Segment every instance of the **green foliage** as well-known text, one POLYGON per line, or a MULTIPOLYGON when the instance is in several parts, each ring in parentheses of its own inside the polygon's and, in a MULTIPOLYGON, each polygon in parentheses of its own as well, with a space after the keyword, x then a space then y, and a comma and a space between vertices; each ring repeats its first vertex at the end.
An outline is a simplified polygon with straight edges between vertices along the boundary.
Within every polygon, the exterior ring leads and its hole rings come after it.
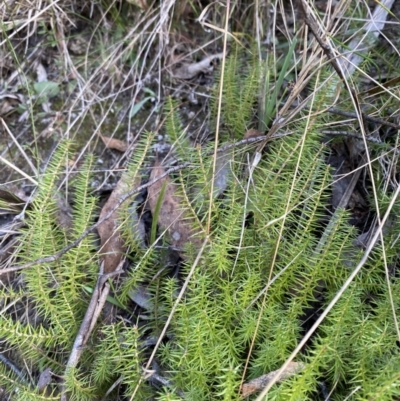
MULTIPOLYGON (((315 119, 301 119, 285 127, 291 135, 272 141, 256 167, 249 169, 255 150, 248 145, 231 150, 225 173, 229 178, 219 194, 211 194, 213 155, 208 146, 192 149, 185 136, 174 101, 167 99, 165 128, 180 162, 190 162, 190 166, 172 177, 183 204, 201 231, 210 217, 210 240, 180 302, 176 299, 198 250, 188 247, 178 275, 168 271, 167 251, 156 247, 154 222, 150 247, 146 248, 137 234, 138 221, 133 218, 140 201, 136 198, 121 207, 120 221, 131 264, 122 284, 114 295, 127 310, 132 310, 131 291, 141 286, 150 297, 149 307, 143 313, 111 325, 98 324, 77 368, 64 373, 64 367, 89 301, 85 287, 95 287, 99 263, 94 235, 89 235, 57 261, 32 267, 20 273, 21 287, 1 287, 1 298, 12 313, 0 315, 0 336, 15 360, 32 367, 35 373, 49 367, 63 379, 72 401, 101 400, 118 380, 122 390, 108 395, 129 399, 135 391, 135 399, 181 400, 239 400, 242 377, 247 381, 280 368, 299 342, 309 326, 334 297, 346 280, 359 256, 352 244, 356 231, 348 224, 349 212, 338 210, 328 225, 332 178, 319 132, 325 118, 319 114, 334 95, 327 84, 315 95, 315 119), (156 362, 169 384, 160 390, 144 379, 143 367, 153 346, 145 345, 147 340, 158 338, 176 305, 166 336, 156 353, 156 362), (24 316, 21 310, 27 304, 34 316, 24 316)), ((385 249, 387 265, 394 267, 398 260, 399 223, 393 219, 390 229, 368 263, 323 322, 312 339, 296 358, 304 364, 304 369, 271 389, 268 400, 316 400, 321 382, 333 392, 332 399, 344 399, 351 393, 354 400, 391 400, 399 396, 399 362, 392 308, 398 311, 400 300, 395 297, 393 306, 388 293, 388 280, 394 295, 400 290, 396 274, 387 279, 382 254, 385 249)), ((22 234, 18 256, 22 263, 54 254, 83 233, 96 219, 96 200, 89 191, 93 159, 89 157, 71 184, 73 204, 72 227, 67 229, 58 224, 60 184, 71 147, 67 142, 60 146, 42 177, 22 234)), ((238 51, 228 59, 224 84, 223 121, 235 138, 241 137, 252 118, 260 87, 260 63, 254 60, 243 66, 244 59, 238 51)), ((126 173, 133 186, 138 186, 146 173, 154 135, 149 134, 139 142, 126 173)), ((45 397, 35 390, 35 383, 20 383, 20 379, 0 365, 0 383, 18 400, 40 400, 45 397)), ((270 88, 269 98, 277 99, 277 88, 270 88)), ((388 206, 390 193, 380 196, 388 206)), ((321 73, 317 80, 327 80, 328 74, 321 73)))
MULTIPOLYGON (((13 313, 0 316, 0 334, 14 360, 33 367, 35 374, 49 367, 54 374, 64 375, 64 367, 89 301, 89 295, 84 290, 85 286, 95 287, 99 266, 94 234, 90 234, 57 261, 24 270, 20 288, 2 287, 1 296, 13 313), (25 307, 29 309, 29 315, 24 316, 25 307)), ((22 263, 54 254, 73 241, 95 222, 97 199, 90 194, 91 173, 93 169, 93 157, 88 157, 75 178, 70 181, 71 189, 70 195, 73 206, 71 227, 64 227, 58 223, 60 214, 59 203, 63 195, 58 187, 64 175, 63 173, 71 147, 71 143, 64 143, 56 150, 50 163, 40 181, 31 209, 26 211, 26 225, 21 234, 18 256, 22 263)), ((93 376, 88 374, 90 366, 97 366, 91 353, 85 353, 78 370, 69 370, 64 378, 66 389, 72 394, 70 399, 83 400, 92 400, 104 393, 107 380, 101 381, 98 374, 93 376)), ((138 369, 138 339, 132 335, 135 331, 129 329, 121 333, 129 339, 119 345, 127 362, 121 369, 117 367, 113 373, 125 374, 125 382, 129 388, 138 369), (135 364, 136 370, 132 369, 135 364)), ((0 385, 12 392, 15 400, 40 400, 46 398, 35 390, 38 377, 32 377, 32 386, 28 386, 25 391, 19 384, 17 393, 13 383, 18 382, 18 378, 13 378, 7 370, 2 367, 4 374, 0 375, 0 385)), ((98 346, 106 349, 111 342, 115 351, 115 332, 104 330, 102 337, 104 344, 98 338, 98 346)))
POLYGON ((260 122, 259 127, 260 131, 264 131, 270 125, 274 118, 281 99, 278 99, 278 95, 282 93, 282 85, 284 80, 288 74, 289 65, 293 63, 294 55, 294 51, 297 41, 295 37, 289 46, 288 51, 284 58, 282 65, 278 66, 281 68, 277 72, 277 67, 280 63, 274 59, 270 62, 270 57, 267 53, 267 59, 264 64, 263 81, 263 89, 260 101, 261 105, 260 110, 260 122), (273 82, 273 86, 271 89, 270 87, 273 82))
POLYGON ((166 118, 165 123, 165 128, 167 137, 171 144, 174 148, 174 150, 181 159, 187 159, 188 152, 190 152, 191 146, 183 128, 182 123, 179 116, 177 102, 170 97, 166 98, 165 111, 166 118))
MULTIPOLYGON (((255 113, 255 108, 258 94, 260 90, 260 62, 256 60, 254 55, 250 55, 242 50, 238 47, 234 47, 231 55, 227 58, 222 92, 223 118, 223 122, 226 127, 231 138, 241 139, 246 131, 252 124, 252 118, 255 113)), ((215 99, 212 103, 212 107, 215 116, 217 108, 217 101, 219 94, 219 89, 217 84, 215 87, 215 99)))

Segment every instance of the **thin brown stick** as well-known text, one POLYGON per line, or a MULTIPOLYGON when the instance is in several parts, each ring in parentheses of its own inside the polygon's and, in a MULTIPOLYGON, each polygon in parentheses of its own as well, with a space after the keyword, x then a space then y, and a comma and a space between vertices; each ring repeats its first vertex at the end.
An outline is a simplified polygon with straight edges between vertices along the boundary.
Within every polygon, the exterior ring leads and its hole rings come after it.
MULTIPOLYGON (((166 176, 182 169, 190 166, 191 162, 186 162, 179 165, 172 167, 156 178, 138 187, 136 187, 122 196, 108 214, 87 229, 74 241, 53 255, 37 259, 31 262, 17 266, 13 266, 0 270, 0 274, 3 274, 21 270, 40 264, 49 263, 57 261, 66 253, 70 250, 78 246, 82 240, 95 230, 100 224, 109 219, 118 208, 129 198, 152 185, 166 176)), ((257 137, 245 139, 232 144, 226 145, 218 149, 218 152, 222 152, 230 148, 258 143, 266 139, 265 135, 257 137)), ((277 138, 288 135, 286 132, 285 134, 277 135, 270 139, 277 138)), ((206 155, 210 155, 214 154, 214 149, 213 151, 207 152, 206 155)))
MULTIPOLYGON (((338 136, 342 136, 349 137, 361 140, 363 140, 363 136, 355 132, 347 131, 340 131, 324 130, 320 132, 325 135, 338 136)), ((366 141, 379 144, 383 144, 383 143, 379 138, 371 137, 371 136, 366 138, 365 137, 366 141)), ((396 148, 392 150, 396 151, 396 148)))
POLYGON ((0 274, 8 273, 10 272, 17 271, 31 267, 35 265, 46 263, 50 263, 56 261, 61 258, 64 254, 73 248, 77 247, 82 240, 88 235, 94 231, 98 226, 111 217, 116 210, 128 199, 132 196, 138 193, 142 190, 152 185, 159 180, 163 178, 169 174, 177 171, 190 165, 191 163, 187 162, 180 165, 171 168, 153 180, 134 189, 130 191, 121 197, 115 205, 109 212, 109 213, 86 230, 74 241, 70 244, 58 252, 50 256, 45 257, 37 259, 31 262, 25 264, 4 269, 0 270, 0 274))
MULTIPOLYGON (((176 309, 181 301, 185 292, 194 273, 196 268, 198 265, 202 256, 206 246, 209 240, 209 235, 204 240, 202 245, 191 268, 181 289, 176 300, 173 305, 170 313, 153 350, 143 370, 149 370, 150 367, 158 349, 166 333, 170 323, 172 319, 176 309)), ((131 396, 129 401, 133 401, 138 390, 144 377, 141 376, 131 396)))
POLYGON ((345 78, 337 60, 337 58, 329 44, 324 41, 319 34, 317 25, 314 19, 310 15, 308 11, 308 5, 305 0, 300 0, 299 3, 301 7, 305 24, 307 25, 313 34, 318 43, 334 69, 341 80, 345 81, 345 78))
MULTIPOLYGON (((121 261, 115 272, 103 274, 104 265, 103 261, 101 264, 99 277, 94 290, 89 304, 77 335, 76 335, 74 343, 65 369, 65 373, 69 370, 77 366, 78 363, 85 346, 91 334, 103 308, 110 290, 110 286, 108 282, 108 279, 123 272, 122 267, 124 261, 121 261)), ((64 386, 63 387, 60 401, 68 401, 68 396, 64 386)))
MULTIPOLYGON (((370 116, 362 112, 362 116, 365 120, 373 122, 379 124, 388 126, 396 129, 400 129, 400 125, 383 120, 382 119, 370 116)), ((329 108, 327 111, 334 114, 340 115, 351 118, 357 119, 357 114, 352 112, 348 112, 333 108, 329 108)))
MULTIPOLYGON (((362 113, 362 118, 367 121, 386 126, 400 130, 400 125, 395 123, 384 120, 383 119, 371 116, 365 113, 362 113)), ((357 113, 344 111, 333 107, 329 107, 331 108, 324 109, 323 112, 327 112, 338 115, 355 119, 359 119, 357 113)), ((298 103, 294 102, 293 105, 297 107, 298 103)), ((308 108, 304 108, 304 110, 309 110, 308 108)))
POLYGON ((386 212, 382 219, 376 232, 371 239, 360 261, 349 276, 338 292, 305 335, 274 377, 267 385, 255 401, 262 401, 273 385, 279 380, 281 376, 296 356, 319 326, 348 288, 358 274, 369 258, 371 253, 375 246, 382 232, 382 230, 386 222, 400 193, 400 184, 393 195, 386 212))

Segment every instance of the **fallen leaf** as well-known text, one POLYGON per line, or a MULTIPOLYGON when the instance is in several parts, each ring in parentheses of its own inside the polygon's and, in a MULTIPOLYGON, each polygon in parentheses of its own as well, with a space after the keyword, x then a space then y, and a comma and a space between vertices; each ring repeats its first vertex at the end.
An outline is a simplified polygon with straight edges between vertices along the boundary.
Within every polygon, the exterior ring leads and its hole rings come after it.
POLYGON ((2 116, 14 110, 18 107, 19 104, 23 103, 24 100, 22 95, 9 93, 4 93, 0 95, 0 116, 2 116))
POLYGON ((128 144, 124 141, 114 138, 108 137, 101 135, 100 136, 104 143, 107 148, 117 150, 121 152, 125 152, 128 148, 128 144))
POLYGON ((178 68, 173 72, 173 77, 180 79, 190 79, 202 72, 204 73, 213 71, 214 65, 214 60, 218 59, 219 60, 223 58, 223 53, 218 53, 220 54, 213 55, 205 58, 199 62, 190 64, 185 64, 178 68))
POLYGON ((42 64, 38 62, 36 65, 37 82, 39 83, 47 81, 47 72, 45 68, 42 64))
POLYGON ((214 188, 213 198, 218 198, 227 188, 232 175, 231 171, 230 162, 233 158, 233 149, 229 149, 215 155, 217 159, 215 165, 214 188))
POLYGON ((245 134, 243 139, 257 138, 257 137, 265 135, 263 133, 255 129, 249 129, 245 134))
MULTIPOLYGON (((154 217, 159 201, 159 197, 163 190, 164 194, 160 205, 160 209, 158 215, 158 223, 161 229, 168 232, 171 245, 179 249, 183 249, 186 244, 191 243, 195 248, 199 249, 202 243, 199 230, 195 228, 195 220, 183 206, 183 198, 177 194, 176 185, 172 183, 169 177, 165 176, 157 181, 148 188, 148 205, 154 217)), ((150 176, 150 180, 153 180, 165 173, 164 167, 156 163, 150 176)), ((183 257, 182 252, 178 253, 183 257)))
POLYGON ((5 189, 0 189, 0 209, 2 209, 6 212, 10 213, 11 212, 18 213, 22 211, 27 202, 25 201, 15 194, 5 189))
MULTIPOLYGON (((261 376, 248 382, 243 384, 241 389, 241 393, 242 397, 247 397, 256 392, 263 390, 274 377, 276 376, 280 369, 279 369, 266 374, 261 376)), ((292 376, 299 372, 305 368, 304 364, 300 362, 290 362, 286 369, 283 372, 277 382, 279 382, 292 376)))
POLYGON ((131 300, 144 309, 151 312, 155 310, 154 309, 153 299, 150 293, 147 289, 146 287, 140 285, 136 287, 131 289, 128 294, 131 300))
POLYGON ((52 373, 50 368, 47 368, 40 374, 37 386, 38 392, 41 394, 45 392, 46 391, 46 387, 50 385, 52 381, 52 373))
POLYGON ((57 204, 58 208, 57 215, 57 221, 60 226, 61 227, 68 232, 69 232, 72 226, 72 210, 67 200, 63 196, 58 193, 55 197, 57 204))
MULTIPOLYGON (((102 255, 104 264, 104 273, 107 274, 115 271, 124 256, 126 249, 125 244, 119 229, 119 210, 117 209, 110 217, 98 226, 98 231, 101 241, 100 254, 102 255)), ((127 192, 132 184, 130 186, 126 175, 122 175, 121 179, 118 182, 106 203, 102 209, 99 218, 100 220, 106 216, 116 204, 123 194, 127 192)))

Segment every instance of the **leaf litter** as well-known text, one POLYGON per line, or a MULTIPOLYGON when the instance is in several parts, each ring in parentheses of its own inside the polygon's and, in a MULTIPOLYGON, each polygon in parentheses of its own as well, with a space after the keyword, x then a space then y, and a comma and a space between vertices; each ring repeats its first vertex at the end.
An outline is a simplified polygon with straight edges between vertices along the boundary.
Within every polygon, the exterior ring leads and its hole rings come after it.
POLYGON ((128 145, 125 141, 115 138, 100 135, 101 138, 107 148, 116 150, 123 153, 127 151, 128 147, 128 145))
MULTIPOLYGON (((104 272, 105 274, 114 272, 120 263, 126 252, 126 246, 120 232, 119 223, 119 209, 118 209, 112 213, 111 217, 100 224, 97 229, 101 240, 101 244, 99 252, 102 256, 104 264, 104 272)), ((113 209, 118 201, 130 188, 127 175, 122 175, 116 186, 102 209, 99 218, 101 220, 113 209)))
MULTIPOLYGON (((165 177, 148 188, 148 207, 156 218, 160 228, 167 231, 172 245, 180 249, 184 248, 186 244, 191 243, 197 248, 201 241, 196 241, 202 232, 196 228, 196 220, 185 207, 185 202, 182 196, 178 194, 178 188, 169 177, 165 177)), ((101 251, 104 258, 105 270, 113 271, 119 264, 126 250, 125 245, 121 239, 118 227, 118 215, 116 211, 109 220, 110 224, 103 224, 98 228, 102 246, 101 251)), ((215 183, 218 196, 224 192, 230 177, 229 160, 229 153, 224 151, 217 160, 215 183)), ((183 79, 190 79, 200 73, 208 71, 212 63, 207 64, 209 60, 204 60, 199 63, 195 63, 182 67, 173 77, 183 79)), ((121 179, 102 211, 100 218, 113 208, 119 197, 124 193, 125 183, 121 179)), ((46 100, 50 98, 49 94, 58 89, 53 85, 46 84, 42 86, 34 85, 38 95, 47 93, 46 100)), ((102 137, 103 141, 108 148, 124 152, 123 148, 126 144, 111 145, 114 138, 102 137)), ((166 171, 160 164, 156 164, 151 176, 150 181, 166 171)), ((131 119, 143 105, 131 107, 131 119)), ((136 300, 145 309, 151 309, 146 303, 145 297, 142 301, 136 300)), ((133 1, 139 8, 146 9, 145 2, 133 1)), ((243 385, 242 391, 249 385, 254 386, 253 381, 243 385)), ((260 391, 265 385, 264 381, 255 391, 260 391)), ((244 138, 257 136, 247 132, 244 138)), ((293 367, 294 373, 298 373, 295 365, 288 365, 293 367)), ((266 377, 277 373, 276 371, 262 377, 266 377)), ((5 112, 11 110, 8 104, 5 112)))
MULTIPOLYGON (((196 249, 200 249, 202 243, 201 232, 196 226, 196 221, 184 206, 183 197, 178 194, 177 187, 167 175, 165 177, 157 181, 148 188, 148 206, 154 216, 157 215, 158 219, 158 224, 161 229, 167 231, 169 235, 169 240, 172 246, 178 249, 180 256, 184 257, 183 250, 188 243, 192 244, 196 249), (156 211, 158 204, 160 205, 158 214, 156 211), (163 192, 163 196, 160 203, 160 196, 163 192)), ((153 180, 165 173, 165 168, 157 161, 150 175, 150 180, 153 180)))

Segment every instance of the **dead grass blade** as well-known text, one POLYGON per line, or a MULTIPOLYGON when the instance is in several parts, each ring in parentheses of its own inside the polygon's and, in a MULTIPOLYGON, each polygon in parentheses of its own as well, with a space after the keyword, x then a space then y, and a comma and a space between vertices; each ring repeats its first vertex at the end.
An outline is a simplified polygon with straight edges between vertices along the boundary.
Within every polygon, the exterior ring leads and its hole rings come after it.
MULTIPOLYGON (((108 279, 120 273, 124 262, 124 255, 126 247, 120 234, 118 221, 119 215, 117 207, 120 205, 120 200, 129 190, 129 184, 128 177, 123 175, 104 206, 103 207, 99 217, 100 223, 97 228, 101 241, 101 247, 99 251, 103 258, 100 268, 98 281, 94 290, 84 318, 76 338, 66 366, 66 370, 76 367, 80 359, 84 347, 88 340, 104 306, 110 290, 108 279)), ((60 400, 65 401, 69 400, 64 388, 60 400)))
POLYGON ((376 232, 372 238, 362 258, 351 274, 335 296, 303 338, 274 377, 268 384, 256 400, 257 401, 262 401, 270 389, 279 379, 283 373, 300 351, 328 314, 333 308, 353 281, 367 261, 379 238, 382 234, 382 230, 400 193, 400 185, 398 185, 386 212, 382 219, 376 232))

